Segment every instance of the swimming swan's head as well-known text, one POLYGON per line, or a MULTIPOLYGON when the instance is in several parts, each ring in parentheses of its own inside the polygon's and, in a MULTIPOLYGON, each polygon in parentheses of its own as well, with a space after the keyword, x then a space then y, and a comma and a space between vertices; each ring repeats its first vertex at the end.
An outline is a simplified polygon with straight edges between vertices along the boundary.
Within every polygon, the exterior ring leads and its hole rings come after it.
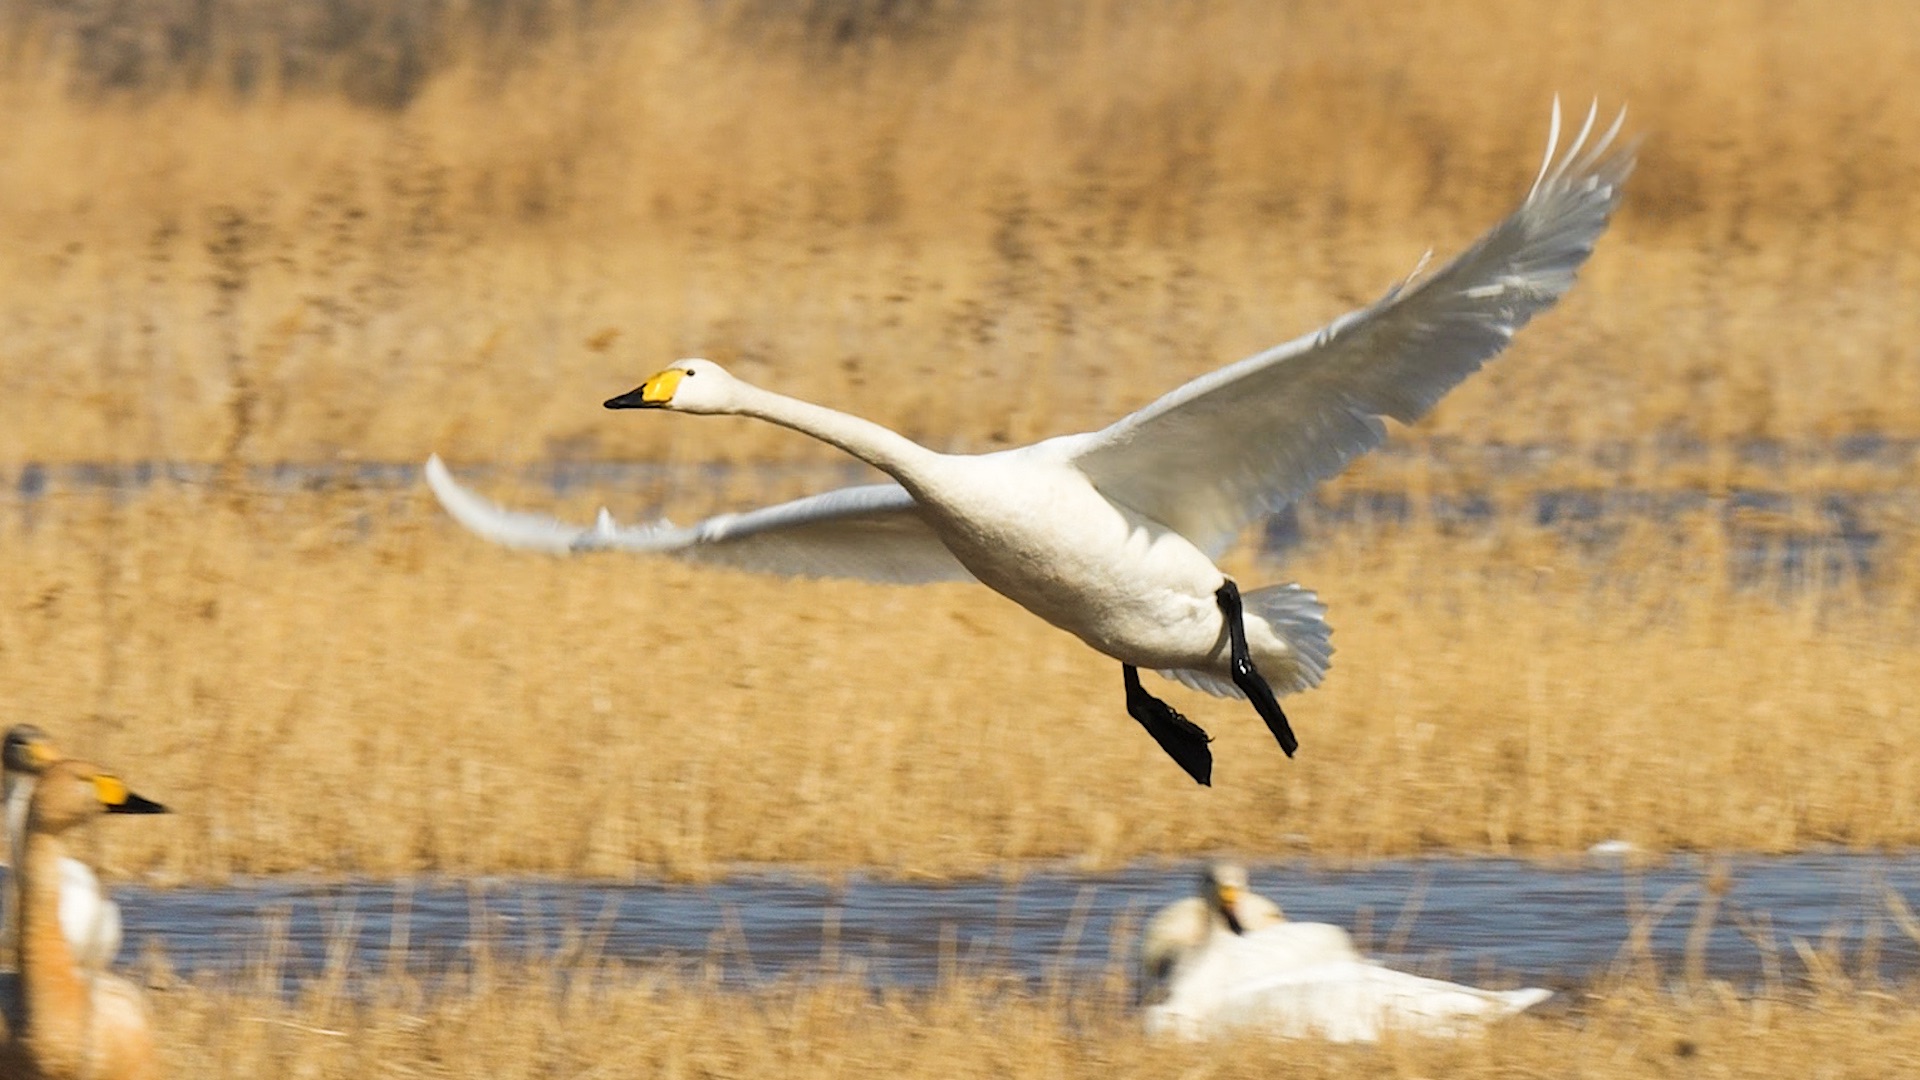
POLYGON ((1247 871, 1237 864, 1221 862, 1210 865, 1203 873, 1202 893, 1216 912, 1224 918, 1230 930, 1237 935, 1243 933, 1245 929, 1239 916, 1241 898, 1250 891, 1247 871))
POLYGON ((29 832, 58 833, 79 825, 101 813, 154 814, 167 812, 165 807, 132 792, 122 779, 89 763, 75 760, 63 760, 48 766, 42 775, 29 811, 29 832))
POLYGON ((1286 921, 1284 913, 1273 901, 1251 890, 1247 870, 1236 863, 1220 862, 1209 866, 1202 875, 1201 897, 1236 935, 1262 929, 1286 921))
POLYGON ((719 365, 707 360, 694 358, 679 361, 651 376, 640 387, 604 402, 607 409, 662 409, 699 414, 726 413, 734 410, 735 393, 739 384, 719 365))

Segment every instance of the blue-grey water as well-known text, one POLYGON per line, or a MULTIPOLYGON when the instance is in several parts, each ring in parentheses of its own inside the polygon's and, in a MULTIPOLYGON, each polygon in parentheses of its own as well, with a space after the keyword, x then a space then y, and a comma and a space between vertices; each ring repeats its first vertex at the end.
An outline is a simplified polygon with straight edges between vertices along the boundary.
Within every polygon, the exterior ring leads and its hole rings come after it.
MULTIPOLYGON (((751 983, 857 970, 876 984, 927 988, 951 971, 988 970, 1034 980, 1090 976, 1128 959, 1142 923, 1158 907, 1192 891, 1198 862, 1097 873, 1041 869, 1013 881, 916 882, 849 876, 835 883, 790 873, 749 873, 711 884, 590 884, 538 879, 317 883, 272 880, 211 889, 118 888, 126 928, 123 964, 156 947, 182 975, 240 975, 269 957, 290 982, 323 972, 331 946, 350 975, 404 968, 419 975, 457 975, 482 958, 582 964, 600 960, 706 968, 735 983, 751 983)), ((1642 870, 1606 860, 1559 868, 1512 860, 1418 859, 1341 870, 1296 864, 1254 866, 1252 883, 1298 920, 1334 922, 1353 930, 1367 951, 1408 969, 1459 978, 1515 980, 1557 987, 1580 985, 1636 958, 1678 972, 1710 864, 1685 856, 1642 870), (1634 921, 1654 912, 1644 954, 1627 948, 1634 921)), ((1706 952, 1709 972, 1745 985, 1805 972, 1793 941, 1839 947, 1851 973, 1867 965, 1889 980, 1920 975, 1920 953, 1891 916, 1890 893, 1920 907, 1920 857, 1829 852, 1782 857, 1735 857, 1723 861, 1731 876, 1706 952)))
MULTIPOLYGON (((1920 489, 1897 485, 1869 490, 1787 490, 1758 485, 1711 493, 1692 487, 1562 486, 1547 481, 1553 469, 1577 462, 1615 476, 1631 476, 1641 465, 1656 468, 1706 461, 1717 447, 1697 440, 1668 438, 1588 445, 1546 443, 1469 445, 1439 439, 1415 445, 1389 443, 1375 457, 1415 459, 1445 472, 1498 478, 1501 487, 1417 495, 1406 490, 1324 487, 1267 520, 1260 535, 1262 549, 1279 554, 1341 534, 1424 521, 1468 533, 1510 523, 1550 530, 1589 554, 1605 555, 1629 536, 1645 543, 1647 529, 1711 515, 1724 534, 1733 584, 1827 585, 1872 579, 1887 552, 1887 527, 1920 518, 1920 489)), ((594 495, 623 521, 650 520, 672 507, 683 518, 878 478, 859 463, 726 465, 556 461, 524 466, 461 465, 459 475, 482 491, 545 491, 558 500, 594 495)), ((359 492, 367 503, 340 534, 346 539, 371 537, 387 521, 416 518, 423 511, 419 462, 319 462, 250 465, 240 478, 249 490, 292 505, 311 494, 359 492)), ((105 493, 119 499, 213 485, 221 475, 218 465, 200 462, 26 463, 0 471, 0 508, 9 505, 31 530, 50 496, 60 493, 105 493)), ((1920 457, 1920 441, 1862 433, 1829 440, 1745 440, 1719 448, 1758 478, 1805 469, 1835 468, 1905 477, 1920 457)))

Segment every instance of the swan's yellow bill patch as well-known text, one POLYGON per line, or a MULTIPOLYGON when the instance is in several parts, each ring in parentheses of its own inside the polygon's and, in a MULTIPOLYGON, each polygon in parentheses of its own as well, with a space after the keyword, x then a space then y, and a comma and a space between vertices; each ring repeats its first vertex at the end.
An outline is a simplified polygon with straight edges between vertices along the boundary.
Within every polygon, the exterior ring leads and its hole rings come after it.
POLYGON ((680 382, 685 376, 685 371, 677 368, 668 368, 649 378, 641 387, 641 397, 644 402, 650 404, 665 404, 671 400, 680 382))
POLYGON ((118 806, 128 801, 130 792, 125 783, 118 778, 110 775, 96 775, 93 782, 96 790, 96 796, 103 805, 118 806))
POLYGON ((27 745, 27 755, 30 762, 36 769, 44 769, 60 760, 60 756, 52 747, 50 743, 42 741, 37 741, 27 745))

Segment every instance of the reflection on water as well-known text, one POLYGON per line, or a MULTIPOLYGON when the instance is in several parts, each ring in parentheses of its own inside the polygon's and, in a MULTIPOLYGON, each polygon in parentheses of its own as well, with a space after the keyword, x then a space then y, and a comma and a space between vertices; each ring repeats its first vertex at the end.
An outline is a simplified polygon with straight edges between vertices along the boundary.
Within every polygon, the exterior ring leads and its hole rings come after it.
MULTIPOLYGON (((480 956, 572 963, 595 957, 642 963, 713 964, 731 981, 747 983, 855 967, 876 983, 923 988, 955 969, 988 969, 1040 980, 1056 974, 1087 975, 1128 959, 1140 925, 1156 908, 1191 891, 1197 862, 1103 873, 1034 872, 1015 882, 920 883, 851 877, 836 885, 787 874, 750 874, 709 885, 605 885, 517 879, 391 883, 290 884, 276 880, 216 889, 119 889, 128 944, 122 962, 155 945, 181 973, 237 974, 269 952, 281 955, 289 978, 315 974, 325 965, 328 943, 352 949, 351 972, 378 972, 396 963, 421 974, 459 972, 480 956)), ((1426 973, 1564 987, 1580 984, 1620 964, 1637 913, 1656 912, 1647 950, 1664 971, 1678 971, 1709 867, 1700 859, 1681 858, 1641 871, 1603 862, 1559 869, 1505 860, 1407 860, 1341 870, 1292 865, 1253 867, 1254 887, 1279 901, 1291 918, 1347 925, 1370 953, 1426 973)), ((1760 979, 1771 948, 1789 976, 1801 969, 1793 942, 1833 943, 1891 979, 1920 972, 1920 951, 1886 918, 1888 889, 1913 900, 1920 892, 1920 857, 1820 853, 1786 857, 1737 857, 1707 954, 1709 972, 1744 984, 1760 979)))

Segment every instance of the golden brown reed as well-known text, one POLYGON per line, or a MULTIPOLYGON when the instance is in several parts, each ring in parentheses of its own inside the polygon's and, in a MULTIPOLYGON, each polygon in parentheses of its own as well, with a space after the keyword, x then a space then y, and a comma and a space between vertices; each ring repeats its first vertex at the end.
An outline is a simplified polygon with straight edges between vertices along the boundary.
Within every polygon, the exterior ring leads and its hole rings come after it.
POLYGON ((1511 206, 1531 178, 1551 93, 1631 103, 1648 146, 1621 220, 1571 299, 1440 410, 1425 430, 1474 438, 1631 438, 1653 430, 1793 437, 1916 429, 1916 163, 1920 105, 1906 86, 1920 59, 1920 10, 1909 3, 1549 3, 1280 5, 1234 0, 1170 9, 1096 0, 943 6, 927 31, 822 46, 799 16, 681 0, 605 16, 587 33, 557 32, 511 68, 454 61, 398 112, 318 96, 172 88, 124 99, 71 97, 59 47, 17 50, 0 81, 0 397, 32 406, 0 426, 0 460, 418 458, 536 459, 548 456, 825 457, 802 440, 752 425, 608 424, 593 406, 669 357, 705 352, 789 391, 850 408, 943 446, 988 447, 1097 424, 1198 372, 1314 326, 1383 290, 1431 246, 1448 255, 1511 206))
POLYGON ((1920 1009, 1911 993, 1855 992, 1840 980, 1807 993, 1738 997, 1724 988, 1678 995, 1633 985, 1578 995, 1572 1013, 1518 1018, 1481 1037, 1452 1042, 1404 1039, 1369 1048, 1244 1037, 1194 1045, 1147 1039, 1111 994, 1080 997, 1010 991, 998 982, 956 978, 934 993, 872 995, 844 982, 740 992, 658 977, 582 979, 565 989, 549 971, 491 980, 473 991, 430 997, 403 983, 360 1001, 324 986, 293 1003, 268 995, 196 987, 157 995, 169 1073, 209 1077, 421 1075, 519 1077, 627 1075, 844 1077, 1045 1078, 1194 1075, 1236 1077, 1415 1078, 1577 1077, 1604 1080, 1704 1075, 1778 1078, 1903 1075, 1920 1064, 1920 1009))
POLYGON ((1423 523, 1319 544, 1285 570, 1236 559, 1242 580, 1302 579, 1329 601, 1338 655, 1324 688, 1289 700, 1304 750, 1288 762, 1247 707, 1167 687, 1168 699, 1216 735, 1216 788, 1196 789, 1124 713, 1117 666, 981 587, 900 588, 771 579, 628 557, 557 560, 497 550, 457 530, 422 493, 255 498, 242 513, 223 492, 186 489, 113 504, 104 496, 55 495, 0 523, 0 693, 12 721, 36 721, 77 752, 115 763, 178 812, 150 829, 96 829, 104 865, 165 880, 293 870, 365 873, 539 871, 604 876, 711 876, 738 860, 881 867, 888 873, 974 873, 1029 859, 1068 858, 1097 866, 1145 856, 1225 850, 1346 857, 1438 850, 1549 855, 1619 836, 1652 848, 1792 849, 1816 843, 1891 845, 1920 842, 1920 759, 1906 752, 1920 655, 1913 530, 1887 527, 1873 598, 1843 585, 1776 600, 1773 590, 1734 592, 1718 514, 1630 528, 1616 550, 1591 556, 1520 524, 1469 532, 1423 523))

